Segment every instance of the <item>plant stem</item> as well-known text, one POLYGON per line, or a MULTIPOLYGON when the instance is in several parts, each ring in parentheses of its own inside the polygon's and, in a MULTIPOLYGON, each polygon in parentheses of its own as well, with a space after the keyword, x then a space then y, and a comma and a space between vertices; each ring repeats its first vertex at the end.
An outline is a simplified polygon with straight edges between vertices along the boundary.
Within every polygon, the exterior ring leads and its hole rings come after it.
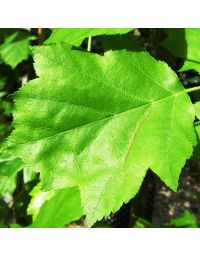
POLYGON ((191 92, 195 91, 200 90, 200 86, 196 86, 198 87, 195 87, 187 89, 186 90, 188 93, 191 92))
POLYGON ((43 43, 44 39, 44 29, 42 28, 38 28, 38 44, 41 45, 43 43))
POLYGON ((87 51, 91 52, 89 51, 91 51, 92 41, 92 37, 90 36, 89 35, 88 40, 87 51))

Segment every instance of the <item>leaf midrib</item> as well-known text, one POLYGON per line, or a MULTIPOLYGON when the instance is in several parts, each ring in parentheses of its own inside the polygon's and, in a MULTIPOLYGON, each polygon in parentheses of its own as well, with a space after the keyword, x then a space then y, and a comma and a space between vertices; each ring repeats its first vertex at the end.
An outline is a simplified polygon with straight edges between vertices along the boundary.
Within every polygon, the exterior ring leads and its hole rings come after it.
MULTIPOLYGON (((86 127, 95 123, 102 122, 100 121, 105 121, 109 119, 112 119, 122 114, 132 111, 134 111, 140 108, 144 107, 148 105, 150 106, 156 103, 158 103, 164 100, 168 100, 169 98, 176 97, 184 93, 188 94, 187 93, 185 90, 183 90, 179 92, 174 94, 167 97, 162 98, 158 100, 150 102, 132 109, 126 110, 128 111, 121 112, 117 114, 104 118, 103 118, 99 120, 88 123, 84 125, 79 126, 75 128, 60 132, 56 134, 39 139, 28 142, 22 143, 18 143, 16 146, 24 145, 29 144, 31 144, 35 142, 44 140, 48 139, 52 139, 50 138, 54 137, 68 133, 81 128, 86 127)), ((16 124, 16 125, 20 123, 18 123, 14 121, 16 124)), ((15 133, 15 130, 14 131, 15 133)))

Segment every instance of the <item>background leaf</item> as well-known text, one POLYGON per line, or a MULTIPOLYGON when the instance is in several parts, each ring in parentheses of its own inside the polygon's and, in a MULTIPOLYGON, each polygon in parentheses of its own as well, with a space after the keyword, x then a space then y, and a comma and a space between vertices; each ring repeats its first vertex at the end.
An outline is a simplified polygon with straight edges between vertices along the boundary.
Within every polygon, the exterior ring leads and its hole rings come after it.
POLYGON ((134 36, 130 33, 126 34, 120 35, 113 35, 103 36, 102 41, 103 39, 103 43, 104 49, 105 51, 112 50, 117 50, 126 49, 132 51, 142 51, 142 48, 139 43, 134 36))
POLYGON ((14 157, 8 156, 10 155, 1 154, 0 157, 0 197, 2 197, 6 194, 12 194, 16 186, 16 181, 17 173, 22 169, 23 165, 22 161, 19 159, 14 157))
POLYGON ((172 219, 169 224, 167 224, 168 227, 172 227, 187 228, 185 227, 190 228, 195 228, 199 227, 197 225, 196 217, 195 219, 194 215, 187 210, 186 209, 182 216, 178 217, 180 218, 172 219))
POLYGON ((71 188, 63 189, 55 191, 44 192, 40 190, 40 185, 37 185, 31 193, 33 197, 30 204, 29 203, 28 212, 29 214, 33 214, 33 224, 28 227, 37 228, 50 228, 63 227, 67 224, 73 221, 77 220, 84 214, 81 206, 81 202, 79 190, 75 187, 71 188))
POLYGON ((48 44, 61 42, 65 42, 75 46, 80 46, 80 45, 84 39, 90 36, 106 35, 113 34, 124 34, 129 32, 134 29, 126 28, 64 28, 54 28, 53 30, 52 28, 52 33, 48 39, 46 40, 45 44, 48 44))
POLYGON ((199 52, 200 44, 200 29, 194 28, 188 28, 184 29, 165 29, 166 35, 167 33, 167 37, 165 40, 162 44, 164 46, 176 56, 185 59, 184 64, 180 71, 184 71, 188 70, 193 69, 199 72, 200 72, 200 50, 199 52))
POLYGON ((24 31, 18 31, 14 33, 5 38, 5 40, 0 46, 0 58, 2 61, 10 66, 14 69, 18 64, 24 60, 27 60, 31 52, 29 47, 30 45, 30 40, 33 40, 37 38, 34 36, 28 35, 30 34, 24 31))

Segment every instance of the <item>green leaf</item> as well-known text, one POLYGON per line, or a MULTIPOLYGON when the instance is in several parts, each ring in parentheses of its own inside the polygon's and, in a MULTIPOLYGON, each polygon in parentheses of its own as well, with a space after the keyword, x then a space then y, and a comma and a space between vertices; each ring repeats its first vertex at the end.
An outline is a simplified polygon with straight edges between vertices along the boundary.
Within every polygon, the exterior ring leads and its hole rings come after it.
POLYGON ((55 191, 51 191, 45 192, 41 190, 41 182, 34 187, 30 193, 30 195, 32 198, 28 206, 27 212, 30 216, 31 214, 34 221, 36 218, 41 208, 45 201, 49 199, 54 195, 55 191))
POLYGON ((165 29, 165 31, 168 36, 162 44, 164 46, 176 56, 185 59, 185 60, 183 67, 179 70, 181 71, 185 71, 191 69, 193 69, 199 72, 200 72, 200 53, 199 49, 200 45, 200 29, 194 28, 188 28, 184 29, 165 29))
MULTIPOLYGON (((197 134, 197 144, 195 148, 194 147, 193 157, 194 159, 198 159, 199 161, 200 157, 200 121, 198 121, 196 122, 195 123, 195 130, 197 134)), ((194 104, 195 114, 198 119, 199 120, 200 120, 200 102, 197 102, 194 104)))
POLYGON ((22 228, 22 226, 21 225, 16 223, 14 223, 10 224, 10 227, 13 228, 22 228))
POLYGON ((119 34, 124 34, 129 32, 134 29, 126 28, 54 28, 53 30, 52 28, 52 33, 49 38, 45 41, 45 44, 57 43, 60 42, 65 42, 75 46, 80 46, 80 45, 84 39, 90 36, 104 35, 119 34))
POLYGON ((0 224, 0 228, 6 228, 7 226, 1 223, 0 224))
POLYGON ((4 41, 6 38, 7 37, 12 34, 20 30, 18 29, 20 28, 0 28, 0 42, 4 41))
POLYGON ((163 62, 157 61, 147 53, 143 52, 109 51, 104 56, 67 49, 63 43, 50 46, 34 47, 35 69, 39 78, 29 82, 16 93, 15 98, 17 110, 14 116, 14 122, 15 130, 7 142, 15 155, 20 156, 29 168, 36 169, 41 173, 42 187, 47 190, 75 186, 79 187, 81 194, 81 198, 89 227, 102 217, 118 210, 124 202, 128 202, 138 191, 148 169, 152 169, 170 188, 176 190, 180 172, 187 158, 191 156, 196 140, 193 124, 194 118, 194 109, 189 97, 173 71, 163 62))
POLYGON ((142 48, 139 43, 136 39, 132 34, 124 34, 122 35, 113 35, 103 36, 103 43, 104 49, 105 51, 112 50, 117 50, 126 49, 132 51, 142 51, 142 48))
POLYGON ((174 55, 181 58, 185 58, 187 53, 187 45, 185 39, 185 29, 177 28, 179 29, 174 28, 170 28, 164 30, 167 36, 163 42, 161 44, 165 47, 174 55))
POLYGON ((200 102, 196 102, 194 105, 195 113, 196 117, 200 120, 200 102))
POLYGON ((1 154, 0 157, 0 197, 2 197, 6 194, 12 194, 16 186, 16 181, 17 173, 21 170, 23 166, 22 162, 19 158, 8 156, 10 155, 1 154))
POLYGON ((12 34, 7 37, 6 38, 3 44, 0 45, 0 57, 3 62, 9 65, 14 69, 18 64, 24 60, 27 60, 31 52, 29 47, 30 45, 30 40, 36 39, 35 38, 35 36, 32 36, 27 33, 23 31, 18 31, 12 34))
POLYGON ((197 221, 194 215, 192 214, 187 210, 185 210, 183 214, 183 215, 178 218, 174 219, 171 220, 169 224, 167 224, 168 227, 172 227, 183 228, 187 227, 188 228, 196 228, 198 227, 197 222, 197 221))
POLYGON ((36 177, 36 172, 34 171, 29 170, 31 169, 24 168, 23 171, 23 179, 25 184, 35 179, 36 177))
POLYGON ((152 228, 153 227, 152 223, 148 221, 145 219, 138 217, 136 221, 133 226, 133 228, 152 228))
POLYGON ((35 187, 31 193, 33 197, 29 205, 28 210, 28 214, 33 214, 33 224, 29 227, 36 228, 50 228, 63 227, 67 224, 73 221, 77 220, 84 214, 81 205, 80 193, 77 187, 63 189, 55 191, 51 191, 45 192, 40 190, 40 184, 35 187))

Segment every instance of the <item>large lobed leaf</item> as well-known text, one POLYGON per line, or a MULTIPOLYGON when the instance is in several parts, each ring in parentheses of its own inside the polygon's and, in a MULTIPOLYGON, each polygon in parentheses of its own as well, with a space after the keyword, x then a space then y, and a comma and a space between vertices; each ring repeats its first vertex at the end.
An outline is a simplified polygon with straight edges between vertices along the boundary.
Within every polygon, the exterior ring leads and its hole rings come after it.
POLYGON ((45 41, 46 44, 62 42, 65 42, 75 46, 80 46, 80 45, 84 39, 90 36, 105 35, 121 34, 125 34, 129 32, 134 29, 126 28, 54 28, 53 30, 52 28, 52 33, 49 38, 45 41))
POLYGON ((148 169, 152 169, 170 188, 176 190, 180 172, 187 158, 191 156, 196 140, 193 124, 194 118, 194 109, 189 97, 179 81, 176 75, 165 63, 157 61, 147 53, 143 52, 109 51, 104 56, 78 51, 70 50, 63 44, 49 46, 35 47, 33 51, 35 62, 35 69, 39 77, 25 85, 14 95, 17 109, 14 122, 15 130, 9 139, 9 145, 17 156, 21 157, 28 167, 37 170, 41 173, 42 187, 47 190, 76 186, 80 188, 81 198, 89 227, 96 221, 118 210, 124 202, 128 202, 138 191, 148 169))

